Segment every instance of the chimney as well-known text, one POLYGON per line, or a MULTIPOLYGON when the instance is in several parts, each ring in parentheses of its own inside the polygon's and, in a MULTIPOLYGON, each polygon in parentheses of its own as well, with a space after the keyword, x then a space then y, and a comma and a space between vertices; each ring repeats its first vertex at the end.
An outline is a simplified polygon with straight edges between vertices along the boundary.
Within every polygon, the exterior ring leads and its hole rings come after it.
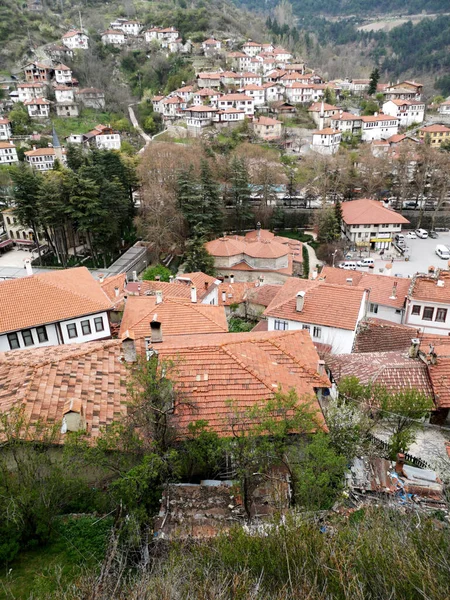
POLYGON ((296 310, 300 313, 303 309, 305 297, 305 292, 303 291, 301 291, 297 293, 296 300, 296 310))
POLYGON ((119 287, 116 286, 114 289, 115 297, 118 297, 119 295, 119 287))
POLYGON ((315 270, 313 270, 311 279, 313 280, 317 279, 318 275, 318 272, 316 268, 315 270))
POLYGON ((394 282, 392 290, 392 295, 391 293, 390 299, 396 299, 397 297, 397 282, 394 282))
POLYGON ((378 116, 378 112, 375 112, 374 115, 376 118, 378 116))
POLYGON ((162 328, 161 324, 162 323, 157 320, 157 314, 155 314, 151 322, 150 321, 151 337, 151 343, 159 343, 163 341, 162 332, 162 328))
POLYGON ((230 283, 233 284, 234 284, 234 274, 231 274, 230 277, 230 283))
POLYGON ((163 299, 163 292, 161 290, 157 290, 155 294, 156 298, 156 304, 158 304, 162 303, 163 299))
POLYGON ((175 278, 171 275, 170 277, 169 275, 169 283, 173 283, 174 279, 175 278))
POLYGON ((226 300, 226 291, 222 291, 222 300, 225 304, 226 300))
POLYGON ((435 267, 431 265, 431 266, 428 267, 428 273, 430 274, 434 274, 435 270, 435 267))
POLYGON ((402 475, 405 462, 405 455, 402 453, 398 453, 397 456, 395 467, 395 471, 398 475, 402 475))
POLYGON ((197 290, 195 286, 191 286, 191 302, 193 303, 197 303, 197 290))
POLYGON ((103 283, 104 281, 104 274, 99 274, 98 278, 100 283, 103 283))
POLYGON ((444 287, 444 280, 439 279, 438 281, 437 279, 437 286, 440 287, 444 287))
POLYGON ((137 294, 139 297, 141 289, 141 284, 139 283, 137 287, 137 294))
POLYGON ((135 271, 132 272, 133 282, 136 282, 137 280, 137 272, 135 271))
POLYGON ((257 234, 257 238, 259 242, 260 239, 261 223, 258 221, 256 226, 257 234))
POLYGON ((159 282, 161 281, 161 277, 160 275, 156 275, 155 277, 155 281, 159 282))
POLYGON ((323 360, 319 360, 318 363, 317 371, 320 376, 324 376, 326 375, 325 366, 325 361, 323 360))
POLYGON ((205 281, 204 284, 205 291, 206 290, 208 289, 208 285, 209 285, 207 281, 205 281))
POLYGON ((347 278, 346 281, 347 284, 351 286, 353 285, 353 279, 351 278, 347 278))
POLYGON ((127 330, 122 337, 122 350, 125 362, 129 363, 133 363, 137 361, 137 356, 134 338, 134 334, 127 330))
POLYGON ((409 357, 412 358, 417 358, 418 356, 420 344, 420 339, 418 338, 412 338, 411 341, 411 345, 409 351, 409 357))
POLYGON ((27 275, 29 276, 33 275, 33 271, 30 259, 25 259, 25 267, 27 275))

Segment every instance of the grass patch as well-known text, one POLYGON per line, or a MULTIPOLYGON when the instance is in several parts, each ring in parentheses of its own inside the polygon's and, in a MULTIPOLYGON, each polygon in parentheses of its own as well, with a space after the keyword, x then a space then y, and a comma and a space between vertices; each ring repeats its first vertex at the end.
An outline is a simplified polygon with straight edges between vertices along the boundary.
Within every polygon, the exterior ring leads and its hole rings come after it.
MULTIPOLYGON (((52 123, 62 143, 63 139, 71 134, 76 134, 85 133, 91 130, 98 124, 108 124, 112 122, 111 114, 107 112, 97 111, 93 109, 84 109, 79 117, 66 117, 68 118, 56 117, 52 118, 52 123)), ((44 132, 51 134, 51 126, 44 132)))
POLYGON ((234 317, 229 320, 229 332, 235 333, 242 332, 247 332, 251 331, 254 327, 256 323, 243 319, 234 317))
POLYGON ((0 598, 14 598, 24 600, 31 598, 43 598, 60 590, 65 590, 69 584, 77 579, 85 572, 99 567, 105 551, 109 533, 112 525, 112 518, 108 517, 101 520, 97 516, 86 515, 78 517, 62 517, 57 524, 53 541, 45 546, 22 551, 14 561, 6 567, 0 575, 0 598))

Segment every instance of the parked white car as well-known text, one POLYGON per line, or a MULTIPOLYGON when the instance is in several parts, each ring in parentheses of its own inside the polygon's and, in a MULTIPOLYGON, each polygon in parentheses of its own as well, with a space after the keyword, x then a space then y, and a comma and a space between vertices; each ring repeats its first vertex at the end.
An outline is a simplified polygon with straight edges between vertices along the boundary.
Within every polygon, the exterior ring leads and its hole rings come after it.
POLYGON ((357 266, 360 267, 365 267, 374 268, 375 264, 374 259, 370 258, 366 258, 357 262, 357 266))
POLYGON ((412 232, 407 233, 406 237, 410 239, 416 239, 417 237, 415 232, 411 231, 412 232))
POLYGON ((357 267, 356 262, 351 261, 347 261, 339 264, 339 268, 347 270, 356 270, 357 267))

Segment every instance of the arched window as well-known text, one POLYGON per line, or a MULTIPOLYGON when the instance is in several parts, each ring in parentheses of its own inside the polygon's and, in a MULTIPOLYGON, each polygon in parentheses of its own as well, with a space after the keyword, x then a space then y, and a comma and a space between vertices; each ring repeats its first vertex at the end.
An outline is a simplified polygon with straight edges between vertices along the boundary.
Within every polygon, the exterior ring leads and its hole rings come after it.
POLYGON ((10 225, 11 223, 10 217, 7 217, 7 224, 10 225))
POLYGON ((10 235, 10 239, 14 239, 14 233, 11 229, 9 233, 10 235))

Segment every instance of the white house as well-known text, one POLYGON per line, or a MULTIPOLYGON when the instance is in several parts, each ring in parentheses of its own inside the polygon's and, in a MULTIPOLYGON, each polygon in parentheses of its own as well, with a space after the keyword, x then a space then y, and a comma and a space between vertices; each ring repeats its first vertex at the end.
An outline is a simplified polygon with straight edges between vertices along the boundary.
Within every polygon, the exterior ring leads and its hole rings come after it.
POLYGON ((389 100, 383 104, 383 113, 398 118, 400 127, 408 127, 414 124, 419 124, 424 121, 425 111, 425 103, 419 100, 402 100, 392 99, 394 100, 389 100))
POLYGON ((33 147, 33 150, 25 152, 25 160, 34 168, 40 171, 44 171, 53 170, 55 161, 57 159, 64 164, 66 161, 66 154, 64 149, 51 147, 43 148, 39 148, 33 147))
POLYGON ((157 39, 160 43, 163 48, 168 47, 170 43, 177 41, 180 37, 178 30, 173 27, 167 28, 160 28, 157 33, 157 39))
POLYGON ((265 88, 259 85, 246 85, 239 89, 239 91, 252 98, 254 103, 255 107, 259 106, 264 105, 265 101, 265 88))
POLYGON ((196 136, 201 134, 201 131, 212 124, 214 116, 218 109, 214 106, 194 105, 185 109, 184 114, 186 118, 187 127, 189 132, 196 136))
POLYGON ((20 83, 17 85, 18 99, 19 102, 25 102, 31 100, 35 98, 39 98, 44 97, 45 93, 48 87, 42 83, 20 83))
POLYGON ((62 43, 67 47, 71 49, 88 49, 89 42, 89 38, 86 34, 80 31, 76 30, 72 30, 63 35, 62 39, 62 43))
POLYGON ((222 46, 222 44, 220 40, 216 40, 215 38, 210 38, 202 42, 202 48, 205 55, 209 55, 214 54, 220 51, 222 46))
POLYGON ((407 300, 405 320, 405 324, 421 329, 422 332, 448 336, 450 333, 450 271, 438 269, 433 273, 415 275, 412 281, 407 300))
POLYGON ((213 72, 202 72, 197 74, 197 84, 199 88, 220 88, 221 82, 221 74, 216 72, 212 73, 213 72))
POLYGON ((227 125, 231 125, 238 124, 244 120, 246 115, 244 109, 229 108, 225 110, 219 110, 214 114, 213 119, 214 123, 227 125))
POLYGON ((10 164, 18 162, 18 157, 15 145, 11 142, 0 141, 0 165, 6 164, 10 164))
POLYGON ((161 104, 163 111, 162 113, 164 117, 169 118, 175 118, 181 116, 181 112, 187 107, 187 103, 181 98, 177 96, 172 97, 162 100, 161 104))
POLYGON ((0 319, 0 352, 27 348, 35 348, 54 345, 78 343, 110 338, 109 314, 111 302, 102 289, 98 281, 94 279, 85 267, 42 273, 23 278, 7 280, 0 283, 0 296, 2 300, 2 319, 0 319), (33 310, 17 310, 23 305, 27 297, 32 302, 33 310))
POLYGON ((72 70, 64 64, 59 64, 54 67, 55 76, 55 80, 57 84, 68 84, 72 83, 72 70))
POLYGON ((92 130, 86 133, 80 134, 72 134, 66 138, 68 143, 77 144, 84 144, 92 148, 107 150, 120 150, 121 144, 121 137, 119 133, 115 131, 109 126, 99 124, 92 130))
POLYGON ((281 100, 284 98, 285 88, 281 84, 277 83, 272 83, 268 82, 263 85, 265 92, 265 101, 269 103, 272 102, 276 102, 281 100))
POLYGON ((177 96, 182 99, 185 103, 189 103, 192 99, 193 97, 193 93, 194 89, 193 86, 189 85, 178 89, 171 93, 171 95, 176 96, 177 96))
POLYGON ((0 118, 0 140, 9 140, 12 134, 11 123, 9 119, 5 118, 0 118))
POLYGON ((305 84, 297 82, 293 82, 290 86, 285 88, 285 92, 287 100, 295 104, 303 104, 308 103, 312 101, 314 97, 314 89, 312 84, 305 84))
POLYGON ((79 105, 74 102, 67 101, 63 102, 55 103, 54 107, 56 111, 57 116, 62 117, 75 117, 79 116, 79 105))
POLYGON ((153 107, 153 111, 159 113, 163 114, 163 109, 162 102, 165 98, 164 96, 160 95, 156 96, 154 96, 151 101, 153 107))
POLYGON ((119 23, 111 23, 111 28, 114 30, 122 30, 125 34, 133 36, 138 36, 140 32, 144 25, 139 21, 135 20, 126 20, 119 23))
POLYGON ((217 105, 218 100, 222 94, 216 90, 209 88, 203 88, 193 93, 193 106, 200 106, 205 104, 209 104, 213 106, 217 105))
POLYGON ((75 90, 77 101, 81 102, 84 106, 88 108, 101 109, 105 109, 105 96, 104 92, 96 88, 84 88, 75 90))
POLYGON ((336 129, 344 133, 356 134, 361 132, 362 119, 360 116, 354 115, 351 113, 345 112, 339 109, 338 114, 336 114, 330 118, 330 126, 334 129, 336 129))
POLYGON ((253 57, 261 53, 263 49, 262 44, 256 42, 250 41, 245 43, 242 47, 242 51, 246 54, 251 57, 253 57))
POLYGON ((329 128, 325 128, 325 129, 314 131, 312 137, 312 143, 311 150, 324 155, 334 155, 339 149, 342 136, 340 131, 329 128))
POLYGON ((55 98, 57 103, 69 102, 72 103, 75 101, 74 96, 74 89, 71 87, 63 85, 59 85, 54 87, 55 94, 55 98))
POLYGON ((51 102, 44 98, 33 98, 35 99, 25 101, 24 104, 27 108, 29 116, 32 118, 48 118, 50 114, 50 108, 51 102))
POLYGON ((126 41, 126 37, 123 31, 119 29, 110 29, 105 31, 101 35, 102 43, 105 45, 109 44, 118 45, 123 45, 126 41))
POLYGON ((311 117, 316 125, 321 129, 328 127, 332 127, 331 122, 334 116, 338 115, 341 112, 339 108, 333 105, 328 104, 324 102, 315 102, 308 108, 308 112, 311 117))
POLYGON ((381 202, 370 199, 361 199, 342 203, 342 223, 341 228, 342 238, 356 248, 363 248, 375 250, 389 250, 395 234, 400 232, 403 225, 409 224, 408 220, 400 214, 383 206, 381 202))
POLYGON ((233 108, 244 111, 246 115, 251 116, 254 114, 254 103, 253 98, 244 94, 225 94, 219 98, 218 103, 218 108, 223 111, 228 109, 233 108))
POLYGON ((268 320, 268 331, 285 330, 298 330, 303 329, 308 331, 314 343, 331 345, 333 354, 344 354, 352 351, 358 325, 365 315, 368 293, 362 288, 345 285, 335 285, 316 280, 315 281, 296 278, 288 278, 262 315, 268 320))
POLYGON ((240 85, 243 86, 252 85, 256 85, 261 86, 262 84, 262 77, 252 72, 245 72, 240 74, 240 85))
POLYGON ((442 115, 450 115, 450 98, 439 105, 438 112, 442 115))
POLYGON ((361 116, 362 126, 362 133, 361 137, 362 141, 369 142, 376 140, 387 139, 398 133, 399 122, 398 118, 380 114, 376 114, 372 116, 361 116))

